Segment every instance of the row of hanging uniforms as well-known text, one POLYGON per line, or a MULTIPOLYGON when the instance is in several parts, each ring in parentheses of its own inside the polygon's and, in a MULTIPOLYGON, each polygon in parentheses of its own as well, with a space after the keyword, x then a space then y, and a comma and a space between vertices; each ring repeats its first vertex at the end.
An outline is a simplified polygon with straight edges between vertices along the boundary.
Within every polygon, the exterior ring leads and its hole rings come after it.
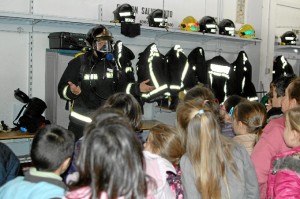
POLYGON ((137 72, 138 82, 141 82, 150 79, 150 84, 156 87, 154 90, 146 94, 142 94, 142 100, 145 102, 165 102, 167 97, 167 102, 170 109, 175 109, 178 102, 178 92, 189 89, 200 83, 204 84, 211 88, 219 102, 223 102, 227 97, 234 94, 242 96, 252 100, 258 100, 256 90, 251 80, 252 76, 252 68, 247 55, 244 51, 239 52, 236 61, 231 64, 226 61, 222 56, 217 56, 207 61, 205 59, 205 53, 203 48, 199 47, 193 49, 187 58, 179 44, 173 47, 164 55, 159 51, 155 43, 148 45, 144 51, 139 54, 137 65, 137 72))
POLYGON ((143 52, 139 53, 138 61, 136 67, 137 72, 138 82, 141 82, 150 79, 150 83, 148 83, 156 88, 148 93, 143 93, 141 96, 143 102, 157 102, 170 109, 175 109, 178 102, 178 92, 191 88, 197 84, 197 81, 194 74, 189 65, 188 60, 182 49, 179 44, 173 47, 164 55, 159 51, 155 43, 151 43, 151 44, 147 46, 143 52))
POLYGON ((238 95, 246 98, 251 101, 257 101, 258 99, 255 87, 252 81, 252 67, 247 55, 245 51, 240 51, 238 55, 236 60, 232 63, 227 62, 223 57, 219 55, 207 61, 208 78, 206 83, 210 86, 214 93, 216 97, 220 103, 226 100, 227 97, 231 95, 238 95))
POLYGON ((255 87, 252 82, 252 67, 247 55, 245 51, 240 51, 236 59, 233 63, 230 63, 224 58, 220 55, 216 56, 211 59, 206 61, 204 49, 199 46, 191 51, 188 57, 189 64, 197 79, 197 81, 206 85, 211 88, 215 95, 217 100, 221 103, 226 100, 227 97, 231 95, 238 95, 246 98, 251 101, 258 100, 258 99, 255 87))

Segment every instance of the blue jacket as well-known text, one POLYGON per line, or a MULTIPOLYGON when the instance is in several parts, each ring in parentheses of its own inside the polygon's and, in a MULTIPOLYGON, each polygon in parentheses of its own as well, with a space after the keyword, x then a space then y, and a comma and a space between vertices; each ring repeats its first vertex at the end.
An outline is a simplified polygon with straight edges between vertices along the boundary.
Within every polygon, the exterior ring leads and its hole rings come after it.
POLYGON ((18 176, 20 165, 19 159, 17 157, 10 148, 3 143, 0 142, 0 186, 1 186, 8 181, 13 179, 18 176))
POLYGON ((57 198, 61 198, 65 195, 66 187, 59 175, 49 172, 45 172, 37 171, 32 168, 29 172, 24 175, 26 177, 20 176, 10 181, 1 187, 0 188, 0 198, 6 199, 42 199, 57 198))

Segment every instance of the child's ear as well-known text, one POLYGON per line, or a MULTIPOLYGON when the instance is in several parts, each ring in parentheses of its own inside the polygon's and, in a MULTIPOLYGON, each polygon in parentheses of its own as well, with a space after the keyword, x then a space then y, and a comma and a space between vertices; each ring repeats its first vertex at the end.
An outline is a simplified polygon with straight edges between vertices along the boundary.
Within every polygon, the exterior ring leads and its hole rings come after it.
POLYGON ((294 108, 294 107, 298 106, 297 100, 294 98, 290 100, 290 107, 294 108))

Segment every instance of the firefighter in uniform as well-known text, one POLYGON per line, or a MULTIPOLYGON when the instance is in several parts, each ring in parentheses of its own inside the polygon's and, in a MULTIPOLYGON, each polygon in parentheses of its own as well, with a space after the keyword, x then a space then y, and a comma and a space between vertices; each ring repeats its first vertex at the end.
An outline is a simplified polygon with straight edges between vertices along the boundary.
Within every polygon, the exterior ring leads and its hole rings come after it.
MULTIPOLYGON (((90 50, 76 57, 70 61, 62 76, 58 85, 58 92, 61 98, 72 102, 69 118, 69 124, 68 129, 75 134, 75 139, 78 140, 83 134, 84 126, 91 121, 91 116, 94 111, 103 104, 106 99, 111 95, 117 92, 124 92, 129 93, 135 96, 139 96, 143 93, 150 92, 154 87, 147 85, 149 80, 146 80, 138 84, 127 79, 130 75, 126 74, 126 66, 123 68, 112 59, 114 54, 112 48, 112 36, 108 29, 101 25, 99 25, 89 30, 87 34, 86 43, 90 46, 90 50)), ((116 59, 120 59, 119 55, 116 59)))

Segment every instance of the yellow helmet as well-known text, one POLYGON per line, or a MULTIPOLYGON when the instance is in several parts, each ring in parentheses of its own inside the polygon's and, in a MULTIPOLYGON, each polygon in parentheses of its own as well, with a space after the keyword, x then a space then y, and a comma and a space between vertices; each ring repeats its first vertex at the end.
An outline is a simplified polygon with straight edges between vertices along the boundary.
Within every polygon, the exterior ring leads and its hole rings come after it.
POLYGON ((194 32, 199 32, 199 24, 197 20, 193 17, 192 16, 189 16, 185 17, 182 21, 180 25, 180 29, 182 30, 194 32))
POLYGON ((249 24, 244 24, 239 30, 239 36, 242 38, 254 39, 255 37, 255 31, 253 27, 249 24))

